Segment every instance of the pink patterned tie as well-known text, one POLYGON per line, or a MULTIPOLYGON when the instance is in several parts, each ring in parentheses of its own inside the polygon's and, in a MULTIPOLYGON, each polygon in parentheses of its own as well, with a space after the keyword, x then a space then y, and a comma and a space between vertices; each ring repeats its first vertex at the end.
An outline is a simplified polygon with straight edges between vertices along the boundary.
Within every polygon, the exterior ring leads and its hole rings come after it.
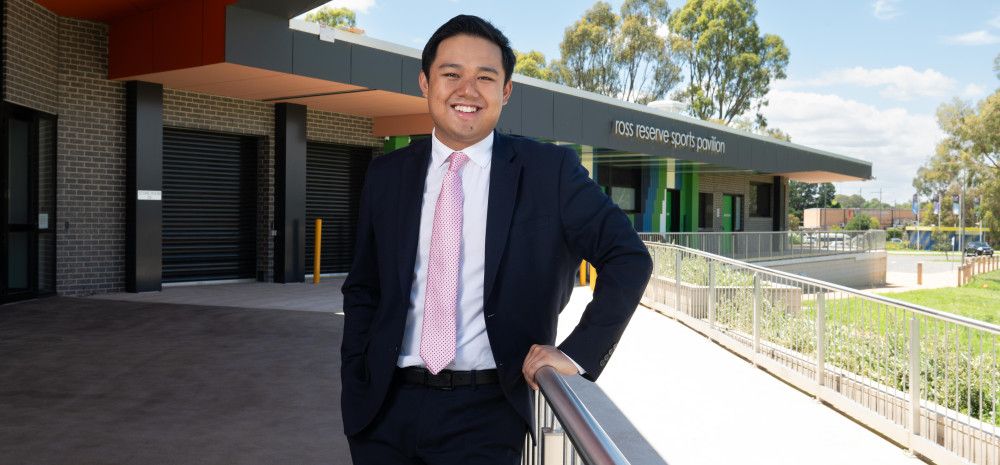
POLYGON ((451 156, 448 171, 444 176, 435 209, 426 282, 425 301, 420 346, 420 355, 430 373, 437 374, 454 359, 456 340, 456 315, 462 236, 463 212, 463 196, 460 170, 469 159, 467 155, 455 151, 451 156))

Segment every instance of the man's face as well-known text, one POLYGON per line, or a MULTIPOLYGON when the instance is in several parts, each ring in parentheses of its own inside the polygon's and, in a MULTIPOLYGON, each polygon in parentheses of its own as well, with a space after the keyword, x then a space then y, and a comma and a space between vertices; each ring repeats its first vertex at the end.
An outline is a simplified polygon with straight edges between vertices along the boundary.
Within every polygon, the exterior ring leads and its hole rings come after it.
POLYGON ((461 150, 485 138, 495 127, 504 104, 508 101, 512 88, 512 82, 504 83, 504 73, 500 48, 495 44, 483 38, 463 34, 450 37, 440 43, 428 76, 421 72, 419 78, 420 88, 427 99, 430 113, 436 129, 435 134, 439 140, 453 150, 461 150))

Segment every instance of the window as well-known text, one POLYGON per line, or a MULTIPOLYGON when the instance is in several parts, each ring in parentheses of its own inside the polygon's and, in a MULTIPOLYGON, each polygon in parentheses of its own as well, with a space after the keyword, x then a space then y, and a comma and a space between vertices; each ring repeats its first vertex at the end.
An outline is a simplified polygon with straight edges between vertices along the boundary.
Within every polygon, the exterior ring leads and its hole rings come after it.
POLYGON ((748 206, 750 216, 757 217, 771 217, 771 195, 772 185, 763 183, 751 183, 749 193, 749 202, 748 206))
POLYGON ((713 202, 713 193, 699 193, 699 217, 698 224, 699 228, 705 228, 709 229, 713 228, 714 207, 713 202))
POLYGON ((629 187, 615 186, 611 186, 610 190, 611 198, 616 205, 622 210, 627 212, 636 211, 636 206, 635 202, 636 194, 636 189, 629 187))
POLYGON ((597 169, 599 185, 606 186, 605 191, 618 206, 626 213, 641 213, 642 204, 640 200, 641 180, 641 168, 623 167, 602 165, 597 169))

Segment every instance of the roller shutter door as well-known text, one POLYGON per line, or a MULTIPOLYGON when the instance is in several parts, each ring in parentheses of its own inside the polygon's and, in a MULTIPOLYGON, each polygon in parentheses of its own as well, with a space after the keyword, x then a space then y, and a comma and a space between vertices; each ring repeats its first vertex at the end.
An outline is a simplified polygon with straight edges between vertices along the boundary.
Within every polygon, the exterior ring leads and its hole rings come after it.
POLYGON ((307 219, 306 238, 306 274, 312 274, 315 246, 315 220, 320 217, 323 221, 321 259, 321 273, 341 273, 349 271, 353 255, 360 196, 365 172, 372 155, 372 149, 324 143, 307 142, 307 188, 306 215, 307 219))
POLYGON ((255 170, 257 139, 250 137, 165 128, 163 143, 163 193, 162 197, 163 221, 162 280, 166 283, 251 278, 255 276, 256 175, 255 170))

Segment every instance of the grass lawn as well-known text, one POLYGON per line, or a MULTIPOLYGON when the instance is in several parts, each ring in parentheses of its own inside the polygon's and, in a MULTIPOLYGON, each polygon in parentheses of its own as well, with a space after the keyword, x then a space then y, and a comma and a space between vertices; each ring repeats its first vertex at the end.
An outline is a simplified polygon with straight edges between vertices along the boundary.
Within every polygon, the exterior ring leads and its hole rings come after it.
POLYGON ((945 288, 918 290, 896 293, 882 294, 888 297, 988 322, 995 324, 1000 324, 1000 270, 975 276, 970 283, 960 288, 945 288))

